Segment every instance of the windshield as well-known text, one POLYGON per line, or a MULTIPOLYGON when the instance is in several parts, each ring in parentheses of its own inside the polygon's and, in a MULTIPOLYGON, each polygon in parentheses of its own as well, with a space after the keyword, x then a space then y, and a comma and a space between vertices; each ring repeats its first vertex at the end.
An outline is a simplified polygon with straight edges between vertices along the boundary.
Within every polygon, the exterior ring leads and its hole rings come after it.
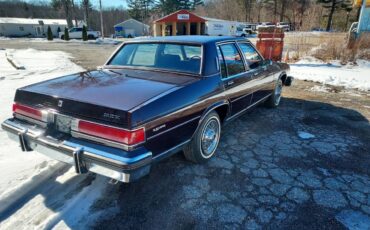
POLYGON ((146 67, 174 71, 198 74, 200 73, 202 53, 201 50, 201 46, 183 44, 161 43, 135 43, 131 44, 125 44, 114 56, 108 64, 109 65, 117 66, 146 67))

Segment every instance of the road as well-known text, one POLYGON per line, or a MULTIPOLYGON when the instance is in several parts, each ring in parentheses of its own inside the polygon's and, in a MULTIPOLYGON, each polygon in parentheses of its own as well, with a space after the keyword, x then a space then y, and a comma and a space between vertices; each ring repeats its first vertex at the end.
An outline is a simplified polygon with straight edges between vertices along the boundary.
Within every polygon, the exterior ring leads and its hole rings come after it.
MULTIPOLYGON (((5 211, 0 212, 0 228, 9 229, 15 226, 35 225, 45 218, 52 218, 44 228, 81 226, 97 229, 197 229, 212 228, 219 229, 232 228, 255 229, 345 229, 349 227, 370 228, 370 141, 370 93, 336 87, 330 87, 329 93, 312 90, 316 83, 301 81, 296 81, 292 87, 284 88, 282 104, 278 109, 268 109, 261 106, 237 119, 223 128, 221 142, 215 158, 202 165, 198 165, 188 162, 180 153, 153 166, 150 175, 132 184, 109 184, 106 178, 93 175, 76 176, 66 165, 58 164, 43 172, 38 179, 23 186, 29 188, 23 191, 15 202, 8 205, 5 211), (89 209, 77 226, 73 216, 79 212, 84 212, 89 209), (32 208, 41 205, 45 206, 42 212, 32 212, 32 208), (67 203, 61 202, 62 197, 67 203)), ((50 44, 30 43, 19 41, 0 42, 0 48, 25 48, 62 50, 71 53, 75 57, 74 61, 86 68, 100 65, 116 47, 112 45, 92 45, 76 46, 72 44, 50 44)))

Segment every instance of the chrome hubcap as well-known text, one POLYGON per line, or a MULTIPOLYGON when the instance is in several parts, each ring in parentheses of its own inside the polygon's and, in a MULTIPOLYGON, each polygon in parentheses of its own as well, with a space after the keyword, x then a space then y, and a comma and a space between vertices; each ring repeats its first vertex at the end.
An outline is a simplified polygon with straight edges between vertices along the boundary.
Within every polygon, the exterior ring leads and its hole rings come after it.
POLYGON ((201 150, 203 157, 208 158, 213 154, 217 147, 219 141, 220 133, 220 125, 218 121, 214 118, 210 120, 209 120, 204 128, 201 138, 201 150))
POLYGON ((280 80, 276 86, 274 94, 275 94, 275 105, 278 105, 280 103, 281 97, 282 87, 282 83, 280 80))

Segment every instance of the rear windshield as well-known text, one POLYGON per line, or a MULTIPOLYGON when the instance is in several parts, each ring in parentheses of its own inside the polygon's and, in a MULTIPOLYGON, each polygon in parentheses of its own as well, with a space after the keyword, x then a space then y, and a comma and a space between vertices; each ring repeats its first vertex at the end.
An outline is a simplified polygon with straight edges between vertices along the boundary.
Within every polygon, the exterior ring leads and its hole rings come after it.
POLYGON ((202 55, 201 46, 182 44, 160 43, 134 43, 124 45, 115 55, 109 63, 109 65, 120 66, 143 67, 160 69, 180 72, 184 72, 198 74, 200 73, 202 55))

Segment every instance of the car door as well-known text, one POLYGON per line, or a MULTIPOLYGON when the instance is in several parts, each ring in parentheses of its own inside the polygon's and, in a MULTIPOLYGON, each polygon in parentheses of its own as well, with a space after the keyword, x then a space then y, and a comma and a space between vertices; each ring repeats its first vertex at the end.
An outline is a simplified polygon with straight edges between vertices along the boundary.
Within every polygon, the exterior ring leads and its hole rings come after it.
POLYGON ((270 61, 264 60, 258 52, 251 43, 247 42, 239 42, 238 44, 248 65, 248 66, 253 77, 253 81, 255 86, 252 99, 252 103, 255 103, 267 97, 271 92, 273 88, 273 73, 269 67, 270 61))
POLYGON ((251 74, 247 70, 243 57, 240 51, 235 42, 230 42, 226 43, 218 44, 217 48, 219 63, 220 68, 223 82, 225 88, 225 92, 229 101, 231 105, 231 116, 236 115, 246 109, 250 105, 251 101, 252 93, 252 89, 249 83, 252 79, 251 74))

